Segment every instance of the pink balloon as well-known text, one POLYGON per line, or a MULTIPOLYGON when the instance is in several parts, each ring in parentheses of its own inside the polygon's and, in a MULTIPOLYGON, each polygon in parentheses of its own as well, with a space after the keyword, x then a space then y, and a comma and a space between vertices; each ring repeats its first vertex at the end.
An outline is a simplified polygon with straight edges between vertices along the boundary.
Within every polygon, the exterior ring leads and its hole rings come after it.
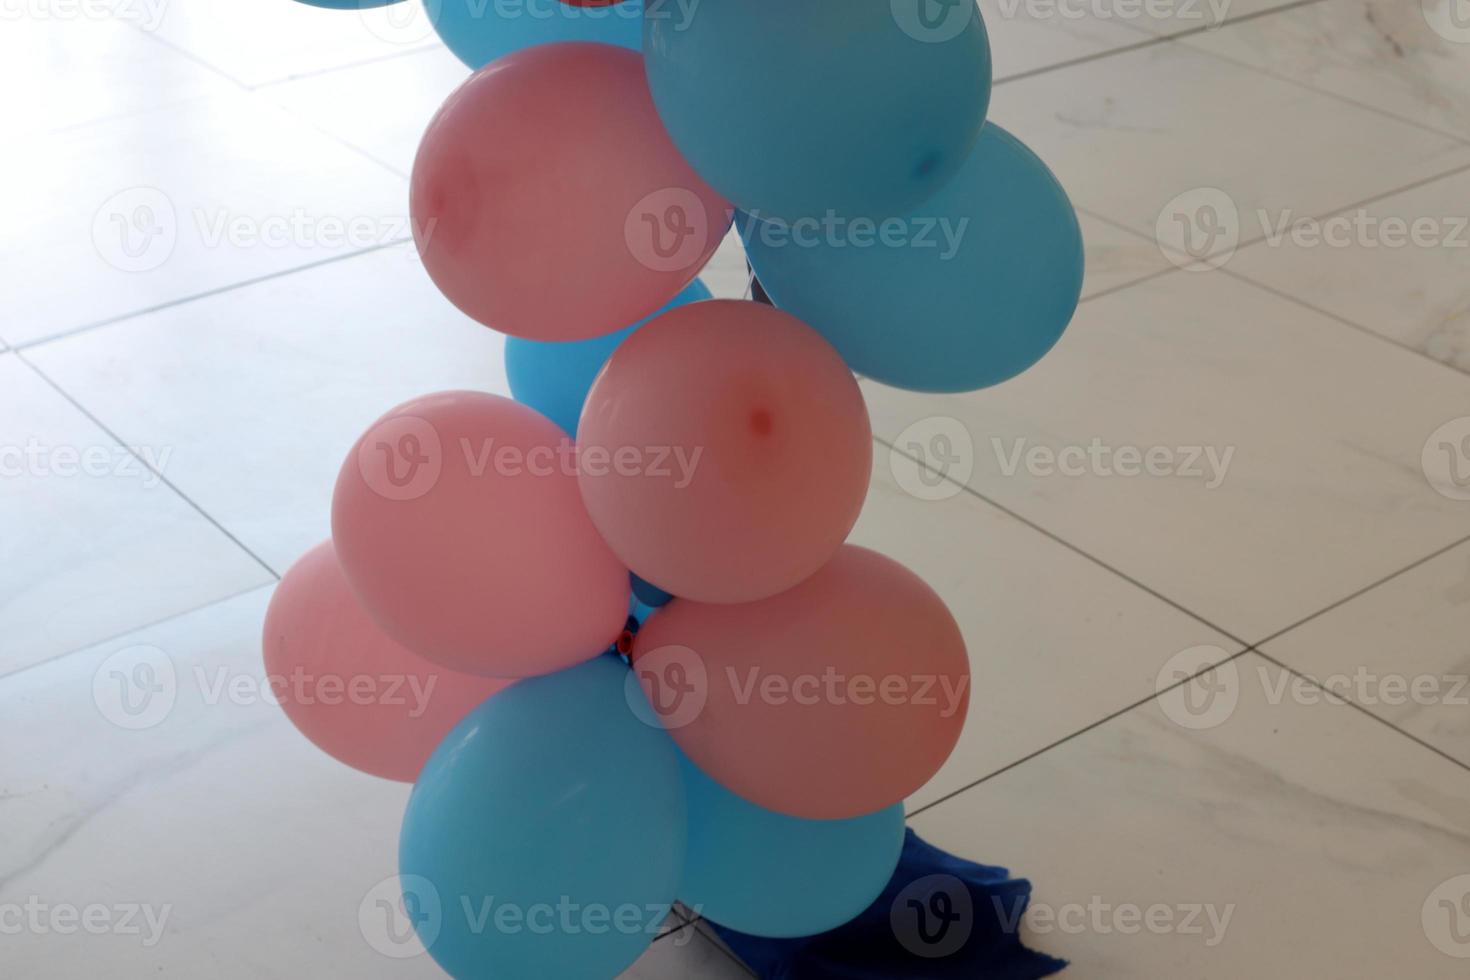
POLYGON ((704 604, 678 598, 652 616, 634 640, 633 668, 656 715, 699 768, 734 793, 766 809, 808 819, 842 819, 870 813, 900 801, 922 786, 947 759, 959 736, 968 706, 970 676, 964 638, 944 603, 921 579, 893 560, 863 548, 845 545, 827 566, 793 590, 746 605, 704 604))
POLYGON ((410 203, 415 237, 426 268, 443 293, 470 317, 503 332, 544 342, 583 339, 619 330, 652 314, 686 286, 714 253, 731 222, 733 208, 701 180, 675 149, 655 111, 638 52, 599 43, 557 43, 533 46, 495 60, 464 83, 443 105, 425 132, 413 170, 410 203))
POLYGON ((813 330, 787 314, 757 303, 716 300, 691 304, 663 314, 636 332, 615 351, 590 390, 579 425, 580 485, 589 513, 613 551, 639 576, 672 594, 708 602, 743 602, 763 598, 797 585, 831 558, 855 523, 870 483, 872 447, 868 416, 856 381, 835 350, 813 330))
POLYGON ((359 770, 388 779, 413 782, 429 756, 452 728, 472 709, 508 685, 510 681, 458 674, 426 661, 389 638, 375 624, 353 594, 341 570, 330 540, 310 550, 287 572, 272 597, 264 627, 264 657, 268 679, 287 716, 306 737, 333 757, 359 770))
POLYGON ((529 408, 492 394, 458 391, 431 395, 403 404, 378 421, 354 446, 339 474, 333 502, 332 535, 347 579, 376 622, 394 639, 432 661, 465 673, 522 678, 563 669, 599 655, 618 637, 626 619, 630 589, 628 573, 598 536, 577 493, 574 446, 555 424, 529 408))

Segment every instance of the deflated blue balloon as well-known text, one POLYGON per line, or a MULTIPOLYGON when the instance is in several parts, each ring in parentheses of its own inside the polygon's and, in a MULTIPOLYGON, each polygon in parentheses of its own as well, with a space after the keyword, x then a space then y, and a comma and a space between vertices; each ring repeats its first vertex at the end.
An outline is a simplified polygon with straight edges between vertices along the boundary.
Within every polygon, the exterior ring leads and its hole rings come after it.
POLYGON ((1039 157, 994 123, 987 124, 966 165, 938 195, 901 219, 818 223, 738 221, 750 263, 775 304, 811 325, 831 342, 855 372, 896 387, 933 392, 961 392, 998 384, 1028 369, 1057 342, 1077 309, 1084 271, 1083 243, 1075 212, 1063 188, 1039 157))
POLYGON ((760 216, 796 217, 827 212, 878 217, 905 213, 940 189, 961 167, 984 121, 991 88, 991 61, 986 30, 973 0, 649 0, 644 30, 645 64, 654 102, 674 142, 703 179, 739 207, 760 216))
POLYGON ((543 342, 508 336, 505 348, 506 371, 513 397, 551 419, 570 435, 575 436, 579 419, 585 399, 596 376, 618 345, 635 331, 658 315, 688 303, 711 298, 711 292, 696 278, 666 305, 649 317, 632 326, 611 334, 580 341, 560 342, 543 342))
POLYGON ((862 817, 838 820, 809 820, 777 814, 743 800, 706 776, 681 753, 689 816, 688 854, 679 900, 713 922, 754 936, 785 937, 811 935, 839 927, 866 909, 890 881, 904 844, 905 822, 901 803, 862 817))
POLYGON ((600 42, 637 50, 641 49, 643 0, 627 0, 608 6, 582 6, 557 0, 425 0, 425 9, 434 28, 451 51, 472 69, 478 69, 506 54, 539 44, 572 41, 600 42))
POLYGON ((627 666, 614 656, 604 655, 566 671, 520 681, 486 701, 455 728, 427 762, 410 798, 400 839, 400 881, 419 936, 435 960, 455 978, 534 977, 601 980, 618 975, 648 947, 667 914, 681 875, 685 853, 686 813, 677 752, 666 732, 638 721, 626 697, 627 666))

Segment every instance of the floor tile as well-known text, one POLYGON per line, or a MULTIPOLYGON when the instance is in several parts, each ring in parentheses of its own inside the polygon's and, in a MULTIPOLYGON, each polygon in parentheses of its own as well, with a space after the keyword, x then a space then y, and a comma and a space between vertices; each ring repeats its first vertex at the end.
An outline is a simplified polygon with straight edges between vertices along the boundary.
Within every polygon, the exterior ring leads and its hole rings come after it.
POLYGON ((1100 5, 1039 0, 980 0, 979 6, 989 35, 995 79, 1000 80, 1134 44, 1141 40, 1136 32, 1110 18, 1099 17, 1098 13, 1111 13, 1100 5))
POLYGON ((1057 174, 1078 207, 1150 236, 1183 236, 1177 221, 1187 218, 1190 248, 1218 250, 1257 238, 1264 230, 1257 211, 1321 215, 1470 162, 1470 146, 1178 44, 1163 44, 1031 77, 996 89, 990 117, 1028 143, 1057 174))
POLYGON ((262 87, 259 93, 321 129, 361 149, 404 175, 409 175, 422 135, 431 119, 452 91, 468 78, 471 71, 441 45, 405 55, 262 87))
MULTIPOLYGON (((0 844, 0 900, 54 909, 100 905, 111 910, 118 927, 96 935, 45 928, 6 936, 6 966, 20 976, 143 975, 294 977, 443 977, 417 943, 395 943, 386 923, 376 919, 372 898, 395 887, 397 835, 409 787, 356 773, 321 753, 296 732, 265 692, 258 633, 271 589, 265 588, 0 680, 7 711, 0 720, 0 740, 24 750, 11 754, 4 781, 7 832, 0 844), (129 908, 138 931, 120 923, 129 908)), ((626 976, 651 980, 692 975, 737 976, 728 960, 689 926, 661 940, 626 976)))
POLYGON ((1470 635, 1470 545, 1462 545, 1265 644, 1265 653, 1317 680, 1335 692, 1470 766, 1470 649, 1464 640, 1470 635))
POLYGON ((1153 240, 1119 228, 1085 213, 1078 213, 1085 249, 1085 273, 1082 294, 1083 298, 1119 288, 1172 268, 1171 262, 1153 240))
POLYGON ((293 0, 251 0, 246 4, 225 0, 111 0, 115 7, 123 10, 143 7, 162 11, 149 19, 158 38, 244 85, 252 86, 377 58, 389 57, 438 42, 422 3, 409 2, 365 9, 333 10, 293 0))
MULTIPOLYGON (((7 93, 31 91, 38 83, 45 85, 45 98, 9 98, 0 103, 0 126, 10 139, 36 133, 60 130, 193 98, 230 92, 235 87, 216 73, 161 44, 133 26, 135 21, 110 16, 99 18, 52 16, 5 17, 0 37, 0 84, 7 93)), ((134 9, 146 19, 146 9, 140 1, 134 9)), ((74 9, 89 9, 82 3, 74 9)))
MULTIPOLYGON (((1075 963, 1074 970, 1090 978, 1182 977, 1223 980, 1252 976, 1412 977, 1433 980, 1464 977, 1464 962, 1440 950, 1461 948, 1450 922, 1470 883, 1457 877, 1470 872, 1470 773, 1386 728, 1349 706, 1272 700, 1281 672, 1252 654, 1178 694, 1164 696, 914 818, 914 830, 963 856, 1015 868, 1035 883, 1033 909, 1021 922, 1025 941, 1075 963)), ((985 915, 1015 916, 1012 909, 983 909, 985 915)))
MULTIPOLYGON (((1200 33, 1212 33, 1223 28, 1233 28, 1236 22, 1250 22, 1251 18, 1271 19, 1297 4, 1301 0, 1160 0, 1136 5, 1128 0, 1111 0, 1111 5, 1129 12, 1141 5, 1143 14, 1127 17, 1125 22, 1138 29, 1157 36, 1194 36, 1200 33)), ((1329 3, 1336 0, 1316 0, 1329 3)), ((1109 0, 1092 0, 1105 3, 1109 0)))
POLYGON ((328 533, 331 493, 345 452, 373 420, 400 402, 434 391, 467 388, 508 393, 503 370, 503 337, 462 316, 434 289, 411 246, 398 246, 278 278, 33 348, 29 356, 125 439, 173 446, 169 475, 181 489, 280 572, 328 533))
POLYGON ((1449 14, 1458 0, 1328 0, 1183 39, 1184 44, 1240 62, 1462 138, 1470 138, 1470 27, 1451 34, 1449 14), (1437 31, 1425 10, 1439 11, 1444 23, 1437 31))
POLYGON ((1300 216, 1284 213, 1273 218, 1276 229, 1269 238, 1236 252, 1228 268, 1461 370, 1470 372, 1470 172, 1463 172, 1337 215, 1322 222, 1298 220, 1300 216))
POLYGON ((715 298, 730 299, 749 299, 751 295, 751 274, 745 259, 744 249, 738 232, 732 227, 699 277, 711 291, 715 298))
MULTIPOLYGON (((1241 646, 1041 533, 879 445, 872 487, 852 540, 895 558, 917 573, 940 594, 958 620, 970 651, 972 678, 970 711, 959 745, 943 769, 908 801, 910 809, 929 804, 1157 692, 1160 672, 1181 650, 1197 649, 1200 667, 1237 653, 1241 646)), ((905 438, 930 447, 947 436, 941 420, 915 426, 905 438)))
POLYGON ((1432 433, 1465 414, 1470 401, 1470 379, 1232 277, 1177 271, 1086 303, 1056 349, 1023 376, 989 390, 962 395, 924 395, 864 383, 876 433, 889 442, 910 443, 906 430, 942 425, 948 442, 919 445, 976 489, 1241 639, 1253 643, 1470 533, 1470 504, 1435 492, 1423 467, 1423 447, 1432 433))
MULTIPOLYGON (((0 355, 0 675, 269 581, 267 572, 12 354, 0 355)), ((128 442, 170 476, 173 447, 166 442, 128 442)))
POLYGON ((406 181, 282 111, 248 95, 194 100, 73 129, 32 144, 34 152, 6 156, 0 168, 5 178, 0 194, 9 232, 0 254, 8 273, 0 288, 7 314, 0 331, 15 346, 79 327, 409 235, 406 181))
POLYGON ((708 978, 712 980, 745 980, 754 975, 722 948, 718 942, 696 926, 689 925, 656 942, 648 952, 622 976, 627 980, 686 980, 691 977, 708 978))

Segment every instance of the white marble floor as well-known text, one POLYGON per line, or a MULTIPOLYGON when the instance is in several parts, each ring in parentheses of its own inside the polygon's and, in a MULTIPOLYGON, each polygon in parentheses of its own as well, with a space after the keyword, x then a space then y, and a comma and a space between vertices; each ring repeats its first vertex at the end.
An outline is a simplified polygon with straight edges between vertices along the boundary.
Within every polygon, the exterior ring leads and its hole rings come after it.
MULTIPOLYGON (((1290 976, 1464 978, 1470 961, 1470 3, 1456 0, 980 0, 997 54, 994 117, 1041 152, 1072 192, 1089 246, 1085 301, 1059 348, 1024 378, 976 395, 925 396, 864 384, 878 442, 871 497, 853 539, 898 557, 936 586, 964 626, 978 685, 956 755, 910 802, 912 826, 948 849, 1031 876, 1037 895, 1024 935, 1087 978, 1290 976)), ((0 910, 40 911, 19 931, 0 918, 0 972, 7 976, 432 977, 436 967, 377 936, 363 906, 391 874, 405 788, 353 773, 313 750, 263 697, 220 697, 220 682, 258 682, 260 618, 278 574, 326 531, 330 488, 341 453, 369 419, 406 396, 450 386, 506 391, 499 339, 446 304, 405 244, 406 177, 421 126, 466 71, 437 45, 410 5, 363 15, 316 10, 287 0, 108 0, 22 7, 0 27, 0 133, 0 490, 0 910), (106 685, 137 669, 165 671, 169 697, 147 719, 118 713, 106 685), (100 928, 65 923, 94 906, 100 928)), ((746 976, 698 925, 677 917, 630 977, 746 976)), ((732 239, 705 277, 719 295, 741 295, 745 269, 732 239)))

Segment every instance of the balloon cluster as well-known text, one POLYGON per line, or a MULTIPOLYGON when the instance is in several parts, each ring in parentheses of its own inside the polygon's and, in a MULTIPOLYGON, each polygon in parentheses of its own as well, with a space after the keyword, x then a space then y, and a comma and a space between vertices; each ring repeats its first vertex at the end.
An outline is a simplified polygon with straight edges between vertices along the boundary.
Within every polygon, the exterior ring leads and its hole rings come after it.
POLYGON ((291 720, 327 753, 371 774, 415 783, 400 836, 400 881, 424 946, 455 977, 612 977, 641 955, 676 897, 717 923, 761 936, 799 936, 833 929, 863 910, 886 886, 903 844, 903 800, 935 774, 956 744, 969 700, 968 655, 954 618, 931 588, 892 559, 845 543, 867 494, 874 442, 855 372, 906 389, 964 392, 1021 373, 1057 342, 1079 300, 1081 237, 1067 196, 1037 157, 986 118, 991 73, 987 32, 974 5, 923 0, 523 0, 424 0, 444 42, 476 71, 444 104, 425 131, 410 183, 417 248, 435 284, 468 316, 504 334, 513 400, 469 390, 430 394, 388 411, 350 449, 332 503, 332 536, 286 574, 266 616, 265 658, 291 720), (734 222, 773 305, 713 299, 696 277, 734 222))

